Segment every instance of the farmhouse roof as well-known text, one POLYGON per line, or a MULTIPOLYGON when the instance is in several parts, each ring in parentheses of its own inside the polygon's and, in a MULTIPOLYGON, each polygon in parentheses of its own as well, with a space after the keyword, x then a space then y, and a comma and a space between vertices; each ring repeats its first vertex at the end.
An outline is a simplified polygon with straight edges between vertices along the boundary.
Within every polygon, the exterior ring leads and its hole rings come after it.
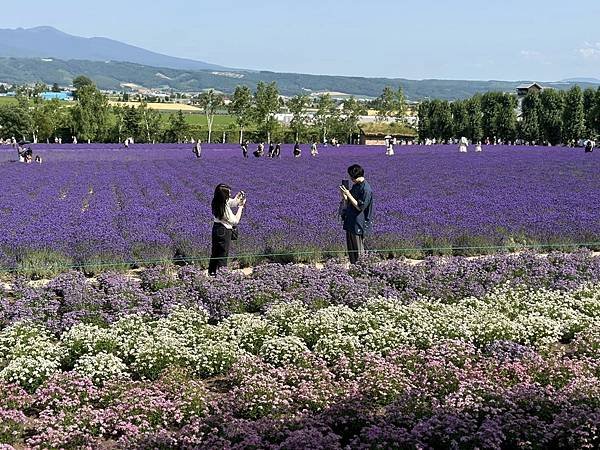
POLYGON ((544 88, 539 84, 540 83, 535 82, 531 83, 528 83, 519 85, 517 88, 518 89, 529 89, 535 86, 536 87, 541 90, 544 88))

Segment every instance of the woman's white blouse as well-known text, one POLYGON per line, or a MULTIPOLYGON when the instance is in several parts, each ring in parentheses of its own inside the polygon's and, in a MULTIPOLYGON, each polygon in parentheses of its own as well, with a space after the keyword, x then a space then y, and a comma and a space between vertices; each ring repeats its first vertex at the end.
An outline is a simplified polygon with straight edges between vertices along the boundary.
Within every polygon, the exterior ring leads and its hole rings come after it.
POLYGON ((224 216, 222 219, 214 218, 214 223, 219 223, 226 227, 227 229, 231 229, 239 224, 241 217, 243 209, 239 207, 239 201, 236 199, 232 199, 230 198, 227 203, 224 216), (238 207, 236 214, 233 213, 232 208, 238 207))

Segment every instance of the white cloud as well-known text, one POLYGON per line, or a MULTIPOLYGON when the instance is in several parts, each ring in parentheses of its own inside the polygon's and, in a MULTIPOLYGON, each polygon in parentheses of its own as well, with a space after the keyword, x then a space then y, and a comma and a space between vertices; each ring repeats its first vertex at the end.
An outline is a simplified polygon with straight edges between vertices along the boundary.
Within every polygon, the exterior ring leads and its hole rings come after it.
POLYGON ((575 51, 583 58, 587 60, 593 60, 600 59, 600 42, 594 43, 584 42, 584 46, 575 51))
POLYGON ((520 55, 526 58, 533 59, 538 59, 543 57, 543 55, 541 52, 533 50, 520 50, 520 55))

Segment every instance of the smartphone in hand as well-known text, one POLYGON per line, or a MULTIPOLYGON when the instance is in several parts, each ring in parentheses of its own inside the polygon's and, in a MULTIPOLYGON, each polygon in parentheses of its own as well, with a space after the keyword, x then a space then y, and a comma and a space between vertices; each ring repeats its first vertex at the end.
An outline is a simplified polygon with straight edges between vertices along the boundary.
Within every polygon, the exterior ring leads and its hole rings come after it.
POLYGON ((350 188, 350 181, 346 179, 345 179, 341 181, 343 182, 342 183, 341 185, 345 187, 345 188, 349 190, 350 188))

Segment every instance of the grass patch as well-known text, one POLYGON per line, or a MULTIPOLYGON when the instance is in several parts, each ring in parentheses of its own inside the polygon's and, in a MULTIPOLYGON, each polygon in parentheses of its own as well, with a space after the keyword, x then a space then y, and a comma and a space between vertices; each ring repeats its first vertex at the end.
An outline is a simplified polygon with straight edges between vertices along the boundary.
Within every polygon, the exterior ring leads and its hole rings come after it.
POLYGON ((39 250, 26 253, 17 259, 17 263, 16 272, 21 275, 31 279, 45 279, 54 277, 61 273, 70 269, 73 265, 73 260, 61 253, 50 250, 39 250))
POLYGON ((78 269, 83 271, 86 276, 91 277, 96 276, 103 273, 117 271, 126 271, 132 268, 131 262, 127 262, 120 256, 101 254, 103 255, 95 255, 88 259, 80 263, 78 269))
POLYGON ((6 105, 17 104, 17 102, 16 98, 12 97, 0 97, 0 105, 6 105))

